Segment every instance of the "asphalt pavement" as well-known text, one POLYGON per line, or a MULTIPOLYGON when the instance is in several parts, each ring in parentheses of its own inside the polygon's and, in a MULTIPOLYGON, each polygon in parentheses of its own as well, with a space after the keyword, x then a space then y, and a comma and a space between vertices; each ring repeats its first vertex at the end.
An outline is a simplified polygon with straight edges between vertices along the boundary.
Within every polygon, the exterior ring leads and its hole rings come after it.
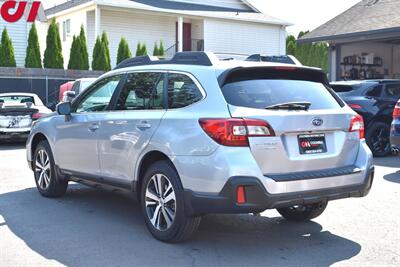
POLYGON ((339 200, 329 203, 328 208, 322 216, 310 222, 300 223, 286 222, 275 210, 265 212, 259 217, 248 215, 210 215, 203 218, 199 231, 191 241, 181 244, 165 244, 155 240, 146 229, 139 206, 128 194, 118 193, 95 189, 75 184, 71 184, 65 197, 60 199, 47 199, 40 196, 36 189, 32 173, 26 164, 24 144, 0 145, 0 266, 42 266, 179 266, 361 266, 400 266, 400 157, 376 159, 376 176, 372 191, 367 198, 339 200))

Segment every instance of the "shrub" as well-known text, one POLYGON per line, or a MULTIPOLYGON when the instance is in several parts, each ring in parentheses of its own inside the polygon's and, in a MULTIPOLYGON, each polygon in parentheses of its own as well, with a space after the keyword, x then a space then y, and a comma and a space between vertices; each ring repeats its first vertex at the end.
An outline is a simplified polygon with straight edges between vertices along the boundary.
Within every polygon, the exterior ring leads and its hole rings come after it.
POLYGON ((3 67, 16 67, 16 63, 14 54, 14 50, 12 42, 10 38, 9 37, 8 32, 6 28, 4 28, 1 39, 0 56, 0 66, 3 67))
POLYGON ((44 67, 47 68, 63 69, 64 67, 64 60, 62 54, 61 40, 58 27, 55 21, 55 19, 53 19, 49 27, 46 40, 46 48, 44 56, 44 67))
POLYGON ((79 41, 81 58, 81 62, 80 67, 79 69, 84 70, 89 70, 89 60, 87 44, 86 37, 83 25, 82 24, 79 38, 80 39, 79 41))
POLYGON ((26 52, 25 65, 26 68, 42 68, 42 65, 40 48, 39 44, 37 31, 35 23, 33 23, 29 33, 28 44, 26 52))
POLYGON ((119 64, 126 59, 131 58, 132 56, 129 46, 129 45, 126 39, 125 38, 121 38, 121 40, 119 44, 117 59, 117 65, 119 64))

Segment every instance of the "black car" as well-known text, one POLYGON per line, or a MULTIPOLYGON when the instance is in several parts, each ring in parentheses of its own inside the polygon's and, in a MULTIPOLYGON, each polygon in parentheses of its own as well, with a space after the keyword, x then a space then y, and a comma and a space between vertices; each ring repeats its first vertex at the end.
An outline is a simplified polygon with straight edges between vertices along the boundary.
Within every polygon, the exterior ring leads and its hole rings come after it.
POLYGON ((391 153, 390 134, 390 129, 392 121, 392 116, 395 105, 400 98, 400 80, 368 80, 364 81, 351 81, 335 82, 331 83, 331 86, 347 104, 363 117, 366 128, 366 133, 365 135, 367 143, 375 156, 380 157, 386 156, 391 153))

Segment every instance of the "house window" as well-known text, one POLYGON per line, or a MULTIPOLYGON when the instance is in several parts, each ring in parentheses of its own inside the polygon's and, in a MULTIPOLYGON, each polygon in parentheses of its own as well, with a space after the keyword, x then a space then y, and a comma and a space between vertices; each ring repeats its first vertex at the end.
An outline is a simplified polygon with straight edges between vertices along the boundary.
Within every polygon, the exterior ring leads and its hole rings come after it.
POLYGON ((70 22, 71 22, 69 19, 63 22, 63 41, 65 42, 68 36, 70 36, 71 31, 71 27, 70 22))

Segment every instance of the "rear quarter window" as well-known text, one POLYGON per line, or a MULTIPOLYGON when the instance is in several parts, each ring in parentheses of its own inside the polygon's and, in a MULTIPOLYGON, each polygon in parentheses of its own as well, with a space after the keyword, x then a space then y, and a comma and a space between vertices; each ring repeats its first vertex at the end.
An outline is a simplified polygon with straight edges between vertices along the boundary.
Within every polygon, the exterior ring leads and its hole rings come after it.
POLYGON ((222 89, 223 94, 227 102, 232 105, 251 108, 264 109, 270 106, 284 103, 297 102, 311 102, 310 110, 329 109, 336 109, 341 107, 341 106, 329 90, 328 87, 321 83, 312 81, 283 79, 257 79, 255 80, 247 80, 229 83, 223 86, 222 89))

